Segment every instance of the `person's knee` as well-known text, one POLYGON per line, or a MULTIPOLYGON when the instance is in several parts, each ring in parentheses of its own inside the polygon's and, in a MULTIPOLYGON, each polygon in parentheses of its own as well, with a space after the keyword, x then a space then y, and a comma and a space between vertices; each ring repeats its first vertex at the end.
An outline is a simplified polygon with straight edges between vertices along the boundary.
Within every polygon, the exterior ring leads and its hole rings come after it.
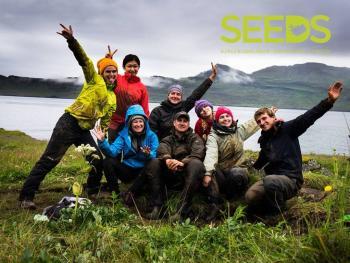
POLYGON ((275 175, 267 175, 263 180, 264 187, 266 192, 270 194, 273 193, 280 191, 282 187, 279 178, 275 175))
POLYGON ((246 168, 232 168, 229 173, 230 180, 238 187, 242 189, 246 188, 248 184, 249 181, 248 172, 246 168))
POLYGON ((108 157, 103 160, 103 164, 102 164, 104 169, 109 169, 115 164, 116 160, 112 158, 108 157))
POLYGON ((259 181, 254 184, 246 191, 245 196, 245 200, 248 205, 253 205, 257 204, 264 198, 265 194, 265 189, 263 183, 260 181, 259 181))
POLYGON ((204 165, 202 161, 198 159, 191 159, 186 165, 185 170, 188 172, 186 173, 194 174, 199 175, 197 174, 204 175, 205 169, 204 165))
POLYGON ((258 194, 254 191, 253 191, 250 189, 249 188, 245 194, 245 200, 248 205, 250 205, 255 204, 258 199, 258 194))
POLYGON ((146 176, 149 176, 153 177, 158 175, 161 171, 162 165, 162 161, 156 158, 152 159, 146 164, 146 165, 144 169, 144 174, 145 172, 146 176))

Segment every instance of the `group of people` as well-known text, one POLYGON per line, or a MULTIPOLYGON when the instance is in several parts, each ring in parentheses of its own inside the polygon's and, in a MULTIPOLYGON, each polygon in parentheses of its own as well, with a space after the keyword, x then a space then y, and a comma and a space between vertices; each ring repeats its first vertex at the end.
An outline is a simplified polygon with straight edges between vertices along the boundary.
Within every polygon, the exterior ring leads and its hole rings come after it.
POLYGON ((123 61, 124 75, 118 74, 118 64, 112 59, 116 51, 112 52, 109 47, 106 56, 98 61, 96 71, 93 64, 73 35, 72 26, 67 27, 61 24, 63 30, 57 33, 64 37, 84 73, 85 81, 81 92, 57 122, 45 151, 28 176, 21 191, 19 199, 23 208, 35 209, 34 196, 44 178, 58 163, 71 145, 89 144, 96 149, 95 155, 85 157, 93 167, 88 174, 86 192, 93 199, 100 190, 102 175, 106 177, 108 191, 114 192, 122 198, 126 204, 132 204, 134 196, 138 195, 146 185, 149 190, 150 213, 143 215, 150 219, 158 219, 161 214, 169 189, 180 191, 180 200, 176 211, 170 218, 176 220, 190 216, 193 196, 202 189, 208 199, 208 212, 205 219, 210 221, 218 215, 223 200, 244 195, 248 209, 273 213, 281 212, 285 207, 286 201, 297 194, 303 183, 301 153, 298 137, 319 118, 331 108, 340 95, 342 88, 342 82, 336 82, 329 87, 327 97, 316 106, 293 120, 285 122, 275 116, 276 108, 262 108, 256 111, 253 118, 242 124, 238 123, 229 107, 219 106, 214 113, 213 105, 209 101, 201 99, 216 78, 217 68, 212 64, 211 75, 184 100, 182 86, 177 84, 169 87, 166 99, 149 113, 147 90, 137 75, 140 67, 140 60, 136 55, 128 54, 123 61), (265 176, 260 180, 249 187, 248 166, 244 157, 244 142, 261 128, 261 135, 259 139, 261 150, 253 167, 259 170, 264 168, 265 176), (188 113, 193 107, 199 118, 193 130, 190 126, 190 117, 188 113), (118 180, 131 184, 127 191, 120 194, 118 180), (90 132, 91 129, 97 139, 97 145, 90 132), (98 119, 100 124, 96 126, 98 119))

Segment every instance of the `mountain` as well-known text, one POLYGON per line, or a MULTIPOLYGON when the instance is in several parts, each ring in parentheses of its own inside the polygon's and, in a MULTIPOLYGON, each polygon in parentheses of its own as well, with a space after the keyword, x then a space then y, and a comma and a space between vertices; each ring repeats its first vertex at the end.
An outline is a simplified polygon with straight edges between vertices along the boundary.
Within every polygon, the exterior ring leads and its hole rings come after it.
POLYGON ((31 78, 25 77, 11 76, 7 77, 0 75, 0 95, 15 96, 41 97, 58 98, 74 98, 80 93, 81 85, 78 80, 78 78, 71 78, 55 80, 51 79, 31 78))
MULTIPOLYGON (((258 107, 274 105, 281 108, 307 109, 313 106, 327 96, 327 87, 336 80, 343 80, 345 88, 341 97, 332 110, 346 111, 350 111, 350 94, 345 87, 350 81, 350 68, 342 67, 334 67, 319 63, 307 63, 290 66, 273 66, 248 74, 230 67, 222 64, 218 64, 218 75, 213 85, 207 92, 204 97, 212 102, 216 105, 224 105, 258 107)), ((6 77, 0 75, 0 95, 29 96, 66 98, 74 98, 79 94, 81 87, 77 78, 70 78, 62 80, 51 80, 28 78, 12 76, 6 77)), ((184 78, 177 79, 158 76, 146 77, 142 78, 143 82, 147 85, 151 102, 159 102, 165 99, 167 95, 167 90, 169 86, 176 83, 183 86, 185 97, 189 96, 194 89, 201 84, 202 81, 210 75, 211 70, 207 70, 196 75, 184 78)))
MULTIPOLYGON (((306 63, 289 66, 273 66, 248 74, 230 67, 226 65, 218 64, 218 75, 213 85, 204 96, 216 105, 223 105, 242 106, 257 107, 274 105, 280 108, 309 109, 327 96, 327 87, 336 80, 342 80, 346 86, 350 81, 350 68, 329 66, 321 63, 306 63)), ((167 86, 175 82, 185 86, 185 95, 188 96, 204 79, 210 75, 211 69, 197 75, 172 81, 167 81, 167 86)), ((345 111, 350 111, 350 94, 345 88, 341 97, 332 110, 345 111)), ((149 85, 150 97, 159 100, 166 98, 166 93, 167 89, 163 85, 155 86, 149 85)))

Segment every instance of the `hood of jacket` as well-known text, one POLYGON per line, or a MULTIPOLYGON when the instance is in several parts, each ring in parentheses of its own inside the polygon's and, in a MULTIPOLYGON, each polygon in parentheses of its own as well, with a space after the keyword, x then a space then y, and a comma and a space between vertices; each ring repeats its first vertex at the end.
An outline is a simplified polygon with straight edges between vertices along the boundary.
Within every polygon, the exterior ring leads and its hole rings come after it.
POLYGON ((137 104, 133 105, 131 105, 128 109, 125 116, 125 124, 126 124, 120 133, 121 136, 128 136, 130 127, 127 125, 129 121, 129 118, 134 115, 140 115, 144 117, 145 121, 145 128, 144 133, 148 133, 150 130, 149 124, 148 122, 148 118, 143 109, 141 105, 137 104))

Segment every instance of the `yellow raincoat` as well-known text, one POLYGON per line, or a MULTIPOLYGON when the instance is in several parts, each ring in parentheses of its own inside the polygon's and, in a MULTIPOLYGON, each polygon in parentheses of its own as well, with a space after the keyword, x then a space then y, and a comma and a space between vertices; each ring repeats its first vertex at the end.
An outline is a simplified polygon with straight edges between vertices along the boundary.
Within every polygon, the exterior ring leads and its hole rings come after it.
POLYGON ((65 109, 65 112, 69 112, 72 116, 76 118, 80 127, 87 130, 92 129, 95 125, 96 121, 101 118, 101 128, 103 129, 107 128, 112 115, 116 109, 116 97, 113 91, 116 85, 107 86, 102 76, 97 73, 91 60, 87 56, 85 52, 76 39, 75 38, 67 40, 69 46, 83 70, 85 79, 82 89, 80 93, 72 105, 65 109))

